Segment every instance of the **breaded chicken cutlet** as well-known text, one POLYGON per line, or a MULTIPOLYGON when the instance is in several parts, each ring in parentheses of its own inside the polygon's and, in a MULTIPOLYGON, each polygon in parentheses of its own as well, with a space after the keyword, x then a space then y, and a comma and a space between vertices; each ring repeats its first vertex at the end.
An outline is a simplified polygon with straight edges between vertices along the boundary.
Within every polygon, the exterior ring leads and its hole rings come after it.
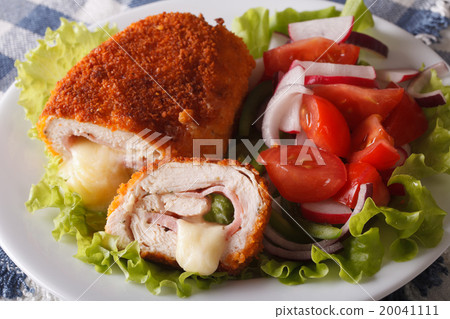
POLYGON ((120 183, 128 180, 131 171, 142 167, 143 163, 171 155, 192 156, 194 139, 222 139, 225 145, 230 136, 234 119, 248 88, 248 80, 255 63, 242 40, 226 29, 220 22, 215 26, 209 25, 201 15, 197 16, 187 13, 162 13, 134 23, 93 50, 72 68, 64 78, 58 82, 40 117, 37 127, 40 135, 52 153, 62 156, 64 171, 71 187, 81 194, 85 202, 92 208, 101 208, 108 204, 120 183), (94 198, 98 193, 107 194, 100 202, 94 198), (106 169, 114 166, 113 171, 106 169), (129 156, 131 148, 133 156, 129 156))
POLYGON ((208 275, 217 270, 237 275, 262 249, 263 232, 270 216, 271 202, 266 183, 254 169, 232 160, 215 161, 203 159, 177 158, 157 164, 134 174, 132 178, 127 184, 123 184, 109 208, 105 232, 119 236, 117 244, 121 250, 134 240, 138 241, 142 257, 204 275, 208 275), (202 217, 211 210, 211 199, 209 195, 218 193, 226 196, 232 203, 234 210, 232 222, 228 225, 206 222, 202 217))

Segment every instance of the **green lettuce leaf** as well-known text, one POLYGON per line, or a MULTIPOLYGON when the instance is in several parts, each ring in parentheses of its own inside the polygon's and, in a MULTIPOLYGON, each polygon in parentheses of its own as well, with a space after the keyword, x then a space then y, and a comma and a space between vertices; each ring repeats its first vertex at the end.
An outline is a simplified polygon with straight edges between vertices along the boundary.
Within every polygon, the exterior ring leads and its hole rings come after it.
POLYGON ((59 215, 54 219, 54 223, 55 227, 52 233, 55 239, 60 240, 66 234, 74 235, 79 233, 86 237, 96 231, 103 230, 106 220, 106 213, 87 210, 83 205, 81 198, 79 195, 70 191, 64 179, 58 175, 60 158, 48 155, 49 159, 44 175, 41 181, 31 187, 29 199, 25 204, 30 213, 43 208, 50 207, 58 208, 60 211, 59 215))
POLYGON ((396 175, 390 178, 389 184, 398 183, 403 185, 406 191, 406 196, 396 197, 390 203, 391 207, 377 207, 371 198, 367 199, 364 208, 360 213, 352 217, 350 221, 350 231, 352 235, 359 234, 371 218, 379 214, 384 215, 385 223, 395 229, 397 233, 397 237, 389 248, 392 259, 398 261, 405 261, 414 258, 418 251, 418 244, 428 248, 434 247, 441 241, 443 234, 443 220, 446 214, 435 202, 430 192, 423 186, 419 180, 409 175, 396 175))
MULTIPOLYGON (((424 158, 419 161, 416 159, 414 163, 418 165, 420 170, 424 171, 424 165, 432 169, 437 173, 445 173, 450 174, 450 85, 445 87, 433 69, 429 84, 425 87, 424 92, 430 92, 436 90, 441 90, 446 99, 447 103, 438 107, 423 109, 429 121, 429 127, 426 133, 418 139, 410 144, 414 153, 423 154, 424 158)), ((408 166, 414 169, 414 166, 407 162, 408 166)), ((428 168, 428 174, 433 173, 428 168)))
POLYGON ((201 276, 191 272, 185 272, 146 261, 140 255, 140 249, 137 241, 132 242, 121 250, 117 248, 117 243, 118 237, 101 231, 96 233, 91 237, 83 236, 78 232, 77 237, 78 251, 75 257, 86 263, 94 265, 96 270, 103 274, 112 274, 112 267, 118 267, 123 273, 127 281, 132 281, 140 284, 144 284, 149 291, 156 295, 160 294, 164 287, 171 289, 180 297, 187 297, 191 295, 193 287, 195 286, 201 289, 208 289, 213 284, 218 284, 228 279, 228 275, 225 273, 217 272, 209 276, 201 276))
POLYGON ((70 22, 61 18, 61 26, 56 30, 47 29, 44 39, 38 40, 39 46, 25 54, 25 61, 16 61, 15 66, 18 72, 16 85, 21 91, 18 103, 24 107, 27 119, 31 121, 32 125, 36 123, 50 95, 56 84, 69 70, 73 66, 83 57, 93 49, 109 38, 113 34, 117 32, 117 28, 106 25, 103 29, 97 29, 91 32, 83 23, 70 22))
POLYGON ((276 11, 269 19, 269 24, 270 34, 275 31, 288 35, 288 26, 290 23, 299 22, 317 19, 336 17, 340 15, 340 12, 333 6, 327 8, 319 10, 311 11, 304 11, 300 12, 292 8, 288 8, 282 11, 276 11))
POLYGON ((410 237, 423 246, 429 248, 435 247, 441 241, 443 234, 443 220, 447 213, 439 207, 426 187, 422 186, 421 182, 413 177, 408 175, 395 175, 389 181, 389 185, 395 183, 399 183, 404 186, 407 195, 404 197, 397 197, 391 202, 391 206, 397 209, 408 212, 421 212, 423 215, 423 221, 418 228, 410 237))
POLYGON ((374 26, 374 23, 372 15, 369 10, 365 5, 363 0, 347 0, 342 11, 340 15, 343 16, 354 16, 355 19, 353 27, 353 30, 360 32, 366 29, 374 26))
POLYGON ((232 30, 237 36, 241 37, 247 46, 251 55, 256 59, 262 56, 264 51, 268 49, 271 35, 269 32, 269 10, 265 8, 259 7, 247 10, 243 15, 234 19, 232 23, 232 30))
MULTIPOLYGON (((281 261, 269 258, 269 257, 261 253, 261 268, 263 272, 270 276, 278 279, 282 284, 291 285, 303 284, 307 279, 316 278, 323 278, 328 274, 329 270, 327 265, 316 260, 309 263, 305 263, 290 261, 281 261)), ((313 254, 314 258, 317 256, 313 254)))
POLYGON ((426 177, 438 174, 440 173, 425 163, 425 158, 424 154, 417 154, 413 153, 408 157, 403 165, 396 168, 392 175, 410 175, 420 180, 426 177))
POLYGON ((419 248, 416 242, 409 238, 396 238, 392 243, 389 249, 390 254, 393 260, 398 262, 402 262, 407 261, 413 259, 417 255, 419 248))
POLYGON ((381 267, 382 259, 384 255, 384 247, 381 242, 378 227, 373 227, 361 234, 349 238, 343 242, 344 246, 343 252, 336 254, 327 254, 315 246, 312 251, 313 256, 318 255, 314 258, 319 262, 327 260, 332 260, 340 266, 339 276, 343 279, 351 283, 359 283, 364 276, 372 276, 379 271, 381 267))

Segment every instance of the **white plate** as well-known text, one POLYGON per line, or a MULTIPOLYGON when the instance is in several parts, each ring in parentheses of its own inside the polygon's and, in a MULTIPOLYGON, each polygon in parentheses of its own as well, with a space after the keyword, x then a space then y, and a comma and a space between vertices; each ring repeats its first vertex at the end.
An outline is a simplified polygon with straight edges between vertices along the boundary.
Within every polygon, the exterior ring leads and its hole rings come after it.
MULTIPOLYGON (((70 300, 177 300, 176 296, 170 293, 159 296, 153 296, 141 285, 126 282, 122 274, 118 270, 109 276, 102 276, 92 267, 72 257, 76 252, 76 245, 74 240, 66 238, 59 242, 55 242, 50 234, 53 226, 52 220, 57 212, 49 209, 32 215, 25 210, 24 203, 27 199, 30 185, 39 181, 45 162, 42 143, 29 140, 26 133, 30 125, 24 120, 24 111, 17 105, 18 90, 12 86, 6 93, 0 105, 0 149, 3 155, 0 160, 0 245, 21 269, 36 281, 63 299, 70 300)), ((421 251, 414 260, 404 263, 396 263, 385 258, 382 269, 374 276, 364 281, 360 286, 348 283, 333 276, 319 280, 310 280, 306 284, 297 286, 284 286, 274 279, 259 279, 244 281, 228 282, 206 291, 201 291, 193 295, 189 300, 361 300, 380 299, 407 283, 432 263, 450 245, 450 222, 448 216, 445 220, 445 234, 440 244, 435 248, 421 251)), ((159 2, 134 9, 107 20, 117 23, 120 28, 124 28, 131 23, 147 16, 165 11, 176 11, 202 13, 209 22, 213 23, 215 18, 223 17, 227 26, 231 26, 232 19, 244 13, 248 8, 260 6, 281 10, 289 6, 300 10, 313 10, 337 4, 331 2, 313 1, 283 1, 255 0, 249 1, 227 0, 220 3, 204 0, 178 1, 159 2)), ((376 19, 376 28, 371 32, 386 43, 391 48, 389 60, 371 57, 370 61, 376 66, 393 67, 420 67, 423 61, 428 65, 440 61, 440 57, 430 49, 401 29, 381 19, 376 19)), ((442 208, 450 212, 450 200, 448 196, 450 181, 449 176, 439 176, 428 181, 429 188, 442 208)))

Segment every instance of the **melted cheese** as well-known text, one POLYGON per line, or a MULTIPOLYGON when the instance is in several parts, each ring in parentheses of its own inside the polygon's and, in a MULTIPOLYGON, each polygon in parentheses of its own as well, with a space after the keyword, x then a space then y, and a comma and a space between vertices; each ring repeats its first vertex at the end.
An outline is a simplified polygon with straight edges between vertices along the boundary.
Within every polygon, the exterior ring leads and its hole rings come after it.
POLYGON ((65 161, 61 169, 61 174, 67 181, 69 188, 80 195, 84 204, 88 209, 97 210, 105 210, 113 199, 120 184, 128 181, 132 172, 123 163, 124 154, 106 146, 94 143, 84 138, 79 138, 71 147, 71 152, 72 156, 69 160, 65 161))
POLYGON ((224 227, 221 225, 203 222, 197 223, 193 223, 180 219, 177 222, 177 236, 176 259, 179 265, 186 271, 198 273, 201 275, 210 275, 217 269, 220 258, 225 248, 225 234, 224 227))

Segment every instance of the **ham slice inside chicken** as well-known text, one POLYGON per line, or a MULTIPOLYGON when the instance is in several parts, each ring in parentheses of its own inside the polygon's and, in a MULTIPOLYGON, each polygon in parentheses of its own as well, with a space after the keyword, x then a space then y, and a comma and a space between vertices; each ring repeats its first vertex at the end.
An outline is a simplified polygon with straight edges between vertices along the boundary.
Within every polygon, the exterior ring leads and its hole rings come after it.
MULTIPOLYGON (((160 206, 161 209, 163 209, 162 213, 150 215, 147 221, 150 225, 154 223, 176 233, 177 231, 177 220, 180 218, 174 217, 174 214, 178 216, 189 216, 194 222, 194 217, 201 217, 210 211, 209 209, 205 210, 201 208, 206 207, 210 208, 210 204, 207 198, 208 195, 214 193, 220 193, 227 197, 232 202, 234 209, 234 220, 228 225, 224 227, 226 231, 226 238, 231 237, 239 229, 242 219, 242 207, 236 194, 222 186, 212 186, 200 192, 187 192, 174 194, 168 196, 176 198, 174 202, 160 206), (189 214, 190 209, 202 209, 197 215, 189 214), (186 206, 186 204, 193 204, 196 206, 186 206), (195 199, 195 201, 189 200, 190 198, 195 199)), ((163 201, 166 195, 161 196, 163 201)))

